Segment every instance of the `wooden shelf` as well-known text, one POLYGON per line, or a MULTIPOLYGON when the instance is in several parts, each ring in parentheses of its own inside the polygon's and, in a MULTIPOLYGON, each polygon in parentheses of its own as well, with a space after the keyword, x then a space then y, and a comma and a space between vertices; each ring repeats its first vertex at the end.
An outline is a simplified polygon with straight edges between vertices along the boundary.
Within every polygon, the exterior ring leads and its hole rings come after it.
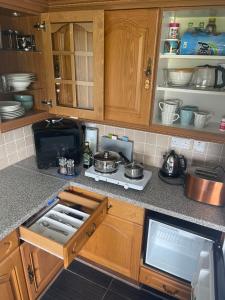
POLYGON ((17 49, 0 49, 0 53, 6 53, 11 52, 20 54, 24 54, 27 53, 25 54, 32 53, 41 54, 42 52, 43 51, 33 50, 28 51, 17 49))
POLYGON ((179 87, 157 86, 157 91, 169 91, 178 92, 187 93, 200 94, 204 94, 218 96, 225 96, 225 90, 223 89, 214 89, 216 88, 208 89, 200 89, 192 87, 193 86, 187 87, 179 87))
POLYGON ((225 62, 225 56, 216 56, 210 55, 212 56, 202 55, 175 55, 165 54, 161 54, 160 57, 160 59, 181 59, 198 60, 224 60, 225 62))
POLYGON ((25 115, 19 118, 14 119, 10 120, 6 120, 1 122, 0 125, 0 132, 5 132, 18 128, 31 124, 35 122, 43 120, 48 118, 51 116, 48 112, 44 111, 38 111, 34 110, 36 111, 31 111, 29 112, 25 115))
POLYGON ((224 143, 225 141, 225 132, 220 131, 219 128, 219 123, 209 123, 207 127, 200 129, 197 128, 192 125, 188 126, 189 127, 184 127, 179 124, 167 125, 163 125, 159 120, 155 120, 151 126, 151 129, 156 132, 161 133, 179 136, 189 138, 201 140, 212 141, 210 142, 224 143))

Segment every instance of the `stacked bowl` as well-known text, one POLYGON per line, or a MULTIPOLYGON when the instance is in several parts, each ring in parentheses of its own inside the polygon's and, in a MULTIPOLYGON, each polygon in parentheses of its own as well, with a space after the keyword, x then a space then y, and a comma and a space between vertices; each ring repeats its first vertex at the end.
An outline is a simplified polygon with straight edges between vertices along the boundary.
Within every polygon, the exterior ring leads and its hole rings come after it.
POLYGON ((25 114, 25 110, 23 106, 22 106, 20 102, 14 101, 0 101, 0 118, 3 120, 7 120, 12 119, 23 116, 25 114))
POLYGON ((32 73, 12 73, 8 74, 5 74, 7 81, 8 86, 14 91, 23 91, 27 89, 30 85, 30 84, 36 80, 35 75, 32 73))

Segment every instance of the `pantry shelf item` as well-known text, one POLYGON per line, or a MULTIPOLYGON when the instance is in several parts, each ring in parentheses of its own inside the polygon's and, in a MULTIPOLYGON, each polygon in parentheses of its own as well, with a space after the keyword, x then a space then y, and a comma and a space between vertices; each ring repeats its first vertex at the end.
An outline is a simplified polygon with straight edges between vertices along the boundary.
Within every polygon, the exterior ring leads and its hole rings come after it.
POLYGON ((32 73, 12 73, 8 74, 4 74, 4 75, 6 78, 8 89, 8 91, 12 91, 10 90, 17 91, 23 91, 27 89, 30 85, 30 84, 36 80, 36 76, 32 73))
POLYGON ((218 66, 206 65, 202 65, 204 66, 199 66, 194 68, 193 76, 191 84, 195 86, 197 88, 223 88, 225 85, 225 68, 220 65, 218 66))
POLYGON ((15 100, 21 102, 22 106, 24 107, 25 111, 29 111, 33 108, 34 102, 33 96, 31 95, 18 95, 14 94, 13 96, 15 100))
POLYGON ((190 82, 192 77, 193 72, 193 68, 172 68, 170 69, 164 69, 165 82, 170 86, 179 86, 183 87, 189 85, 190 82))
POLYGON ((25 114, 25 110, 22 106, 20 102, 12 101, 0 101, 0 118, 3 120, 8 120, 20 117, 24 115, 25 114))
POLYGON ((201 129, 199 128, 203 128, 207 126, 209 122, 212 117, 212 114, 208 112, 202 111, 197 111, 199 112, 194 112, 194 125, 195 127, 201 129))

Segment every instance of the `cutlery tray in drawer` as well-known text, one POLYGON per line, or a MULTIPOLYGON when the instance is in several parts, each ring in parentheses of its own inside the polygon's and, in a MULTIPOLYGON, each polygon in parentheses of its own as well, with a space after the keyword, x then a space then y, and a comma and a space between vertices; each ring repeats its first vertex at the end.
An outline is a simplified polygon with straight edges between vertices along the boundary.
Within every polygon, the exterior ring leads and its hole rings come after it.
POLYGON ((64 266, 67 267, 72 261, 86 242, 91 236, 99 225, 103 220, 107 212, 107 198, 103 197, 94 198, 89 195, 85 196, 83 192, 82 195, 73 188, 73 190, 59 193, 57 202, 52 206, 42 209, 42 211, 31 218, 19 228, 20 236, 21 239, 30 243, 64 260, 64 266))

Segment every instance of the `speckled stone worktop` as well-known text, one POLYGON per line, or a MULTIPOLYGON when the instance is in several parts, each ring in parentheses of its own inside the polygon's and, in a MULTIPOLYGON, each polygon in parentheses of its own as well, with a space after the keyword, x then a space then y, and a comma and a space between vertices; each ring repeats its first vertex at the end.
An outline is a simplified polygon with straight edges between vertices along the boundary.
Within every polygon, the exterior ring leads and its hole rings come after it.
POLYGON ((55 169, 41 170, 37 169, 34 156, 14 165, 4 170, 0 171, 0 188, 1 192, 0 197, 0 239, 17 227, 28 218, 46 204, 47 200, 57 193, 60 189, 69 184, 80 187, 131 203, 149 209, 218 230, 225 231, 225 208, 215 207, 193 201, 186 198, 183 193, 183 188, 180 186, 173 186, 165 184, 157 176, 158 169, 153 167, 148 168, 153 172, 153 176, 150 182, 143 191, 126 190, 122 187, 108 183, 102 182, 97 182, 93 179, 84 176, 84 170, 78 177, 66 181, 58 176, 55 169))
POLYGON ((11 166, 0 171, 0 240, 24 222, 30 217, 41 209, 45 205, 47 204, 48 200, 54 197, 61 188, 65 185, 66 181, 50 176, 41 174, 28 169, 24 169, 15 166, 11 166))

